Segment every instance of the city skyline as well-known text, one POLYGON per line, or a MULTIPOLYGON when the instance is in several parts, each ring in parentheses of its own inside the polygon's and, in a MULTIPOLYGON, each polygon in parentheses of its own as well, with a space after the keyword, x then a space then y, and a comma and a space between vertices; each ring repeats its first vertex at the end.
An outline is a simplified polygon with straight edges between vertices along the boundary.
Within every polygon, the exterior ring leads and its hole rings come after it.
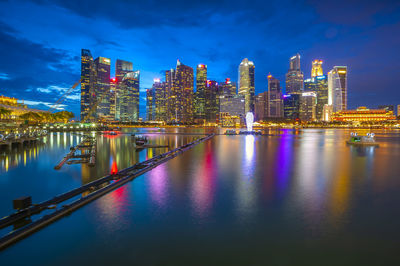
MULTIPOLYGON (((27 103, 39 108, 46 108, 39 103, 53 104, 59 95, 78 80, 80 75, 79 52, 81 48, 90 49, 93 54, 110 58, 114 61, 119 58, 132 62, 135 69, 141 70, 141 111, 145 105, 145 89, 150 88, 154 78, 163 78, 163 71, 178 59, 194 69, 199 63, 207 64, 209 80, 223 81, 228 77, 237 82, 237 66, 244 57, 255 63, 255 94, 265 91, 267 84, 266 76, 270 73, 280 81, 281 87, 285 89, 285 76, 289 68, 288 59, 299 52, 305 80, 310 77, 311 62, 316 59, 323 59, 325 74, 335 66, 348 65, 349 77, 349 108, 355 108, 361 105, 374 106, 388 104, 398 104, 399 98, 396 87, 400 81, 396 71, 398 64, 396 49, 400 38, 394 32, 399 30, 399 4, 387 2, 360 6, 351 2, 346 10, 337 5, 308 2, 301 6, 289 1, 283 10, 277 1, 267 5, 257 1, 251 6, 244 6, 239 2, 231 2, 232 9, 212 2, 203 10, 203 6, 194 3, 187 7, 180 7, 179 2, 171 2, 171 10, 159 14, 144 3, 137 5, 135 9, 153 18, 158 15, 154 21, 147 19, 142 20, 126 13, 116 1, 111 17, 106 11, 109 7, 105 4, 78 6, 61 1, 33 3, 24 1, 15 1, 19 4, 1 2, 2 61, 0 68, 0 94, 25 99, 27 103), (249 34, 246 40, 236 37, 245 32, 249 34), (246 18, 246 26, 239 22, 241 16, 246 18), (151 42, 151 38, 161 39, 156 45, 151 42), (76 30, 85 22, 85 30, 76 30), (93 13, 100 19, 95 24, 93 13), (285 14, 294 16, 284 21, 285 14), (49 19, 55 23, 46 23, 49 19), (199 13, 198 18, 192 15, 199 13), (389 63, 394 68, 388 68, 389 63)), ((78 115, 79 111, 78 88, 75 93, 69 96, 64 107, 78 115)), ((112 62, 111 73, 115 71, 112 62)))

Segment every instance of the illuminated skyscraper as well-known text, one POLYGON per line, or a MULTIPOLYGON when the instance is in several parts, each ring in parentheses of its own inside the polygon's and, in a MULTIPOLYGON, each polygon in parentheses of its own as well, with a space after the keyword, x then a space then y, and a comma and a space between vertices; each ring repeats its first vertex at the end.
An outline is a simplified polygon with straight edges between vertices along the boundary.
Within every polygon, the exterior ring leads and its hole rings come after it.
POLYGON ((335 66, 328 74, 328 104, 333 106, 333 112, 344 111, 342 110, 347 110, 347 66, 335 66))
POLYGON ((159 121, 167 121, 166 118, 167 117, 166 112, 167 109, 166 104, 166 84, 165 82, 161 82, 160 79, 154 79, 153 87, 152 87, 155 92, 155 115, 154 120, 159 121))
POLYGON ((316 94, 317 99, 316 114, 316 119, 319 120, 323 120, 323 110, 325 105, 328 104, 328 87, 327 76, 323 75, 321 76, 314 77, 310 79, 306 79, 304 82, 304 91, 307 92, 315 92, 316 94))
POLYGON ((295 56, 291 57, 290 62, 290 66, 289 70, 286 75, 286 93, 288 94, 301 92, 303 89, 303 82, 304 76, 300 68, 300 56, 301 55, 297 54, 295 56))
POLYGON ((166 71, 167 95, 167 120, 169 121, 185 123, 192 123, 193 121, 194 110, 193 109, 193 86, 194 82, 193 73, 193 68, 190 67, 183 64, 178 60, 177 61, 176 70, 171 69, 171 70, 166 71))
POLYGON ((230 78, 226 78, 224 82, 220 83, 221 96, 222 95, 235 95, 237 94, 236 89, 236 83, 231 81, 230 78))
POLYGON ((239 79, 238 77, 239 83, 239 94, 244 96, 245 98, 245 112, 254 112, 254 104, 255 98, 254 100, 255 92, 255 81, 254 77, 255 73, 255 67, 253 62, 248 60, 246 57, 245 59, 243 59, 239 66, 239 79))
POLYGON ((311 77, 313 77, 322 76, 323 74, 322 63, 324 62, 321 60, 314 60, 312 63, 311 77))
POLYGON ((123 100, 124 97, 129 94, 124 91, 124 89, 128 88, 126 86, 122 86, 122 82, 125 75, 128 73, 133 71, 133 66, 132 62, 131 62, 118 59, 116 61, 116 67, 115 69, 116 73, 115 77, 116 81, 116 105, 115 118, 116 120, 120 120, 120 110, 122 101, 126 101, 128 100, 123 100))
POLYGON ((219 88, 218 83, 215 81, 207 80, 207 85, 205 91, 205 116, 206 122, 214 123, 217 122, 218 115, 219 111, 219 94, 218 96, 219 88))
POLYGON ((300 105, 301 93, 294 93, 290 94, 287 94, 283 96, 284 111, 284 117, 291 120, 296 120, 300 118, 300 105))
POLYGON ((255 98, 255 104, 254 121, 262 121, 266 119, 267 117, 269 107, 268 104, 269 104, 268 97, 268 93, 266 90, 265 92, 257 94, 255 98))
POLYGON ((110 81, 110 117, 111 120, 115 120, 116 118, 116 102, 117 98, 116 89, 116 78, 112 78, 110 81))
POLYGON ((269 100, 268 109, 268 117, 275 118, 279 118, 283 117, 283 105, 282 94, 279 80, 275 78, 271 75, 268 75, 268 102, 269 100))
POLYGON ((154 85, 153 87, 146 90, 146 119, 147 121, 151 121, 155 120, 155 90, 154 85))
POLYGON ((95 115, 97 119, 110 119, 110 59, 103 57, 98 57, 94 62, 95 70, 96 74, 95 83, 95 90, 94 88, 95 96, 95 102, 97 111, 95 115))
POLYGON ((314 121, 316 118, 316 114, 317 96, 315 92, 305 92, 301 94, 300 103, 300 119, 303 121, 314 121))
POLYGON ((207 84, 207 65, 201 64, 200 63, 197 67, 196 72, 196 83, 195 104, 195 119, 199 121, 204 120, 205 118, 205 91, 207 84))
POLYGON ((94 81, 95 75, 93 58, 89 50, 83 49, 81 51, 81 114, 80 112, 81 121, 86 120, 86 121, 90 120, 89 117, 89 111, 93 102, 93 98, 92 97, 94 93, 94 81))
POLYGON ((133 71, 125 74, 119 86, 119 109, 120 121, 125 122, 133 122, 138 121, 139 117, 139 95, 140 75, 140 71, 133 71))

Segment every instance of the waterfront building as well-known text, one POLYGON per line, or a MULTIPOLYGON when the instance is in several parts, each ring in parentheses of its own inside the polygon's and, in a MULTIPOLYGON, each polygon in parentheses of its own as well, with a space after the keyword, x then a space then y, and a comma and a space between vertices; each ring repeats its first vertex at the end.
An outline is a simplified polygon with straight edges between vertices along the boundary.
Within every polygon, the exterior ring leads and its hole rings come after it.
POLYGON ((250 112, 254 112, 254 108, 255 84, 255 66, 253 62, 248 60, 246 57, 245 59, 243 59, 239 66, 239 78, 238 76, 239 84, 239 89, 238 93, 243 96, 244 96, 245 100, 245 113, 250 112))
POLYGON ((345 110, 333 113, 332 118, 333 121, 350 122, 376 122, 383 121, 392 120, 396 119, 395 114, 394 116, 393 111, 391 111, 384 109, 369 109, 366 107, 360 107, 355 110, 345 110))
POLYGON ((110 120, 110 59, 103 57, 99 57, 94 60, 94 66, 96 74, 95 77, 94 89, 95 99, 95 106, 96 111, 95 116, 97 120, 110 120))
POLYGON ((262 121, 266 119, 267 117, 268 111, 267 113, 268 107, 268 102, 269 104, 268 97, 268 92, 266 91, 262 93, 259 93, 255 98, 255 110, 254 121, 262 121))
POLYGON ((300 120, 303 121, 314 121, 316 118, 316 114, 317 96, 315 92, 305 92, 301 94, 300 101, 300 120))
POLYGON ((198 64, 196 70, 196 90, 194 100, 195 113, 195 117, 194 117, 196 121, 204 121, 205 119, 205 92, 207 84, 207 65, 203 64, 198 64))
POLYGON ((303 89, 303 85, 304 75, 300 68, 300 56, 301 55, 297 54, 296 55, 290 58, 290 67, 286 75, 286 94, 296 93, 300 93, 303 89))
POLYGON ((146 90, 146 120, 149 121, 154 121, 155 119, 155 88, 153 87, 146 90))
POLYGON ((235 95, 237 94, 236 90, 236 83, 231 81, 231 79, 230 78, 226 78, 224 82, 220 83, 221 96, 222 95, 235 95))
MULTIPOLYGON (((12 112, 6 116, 9 118, 14 119, 23 114, 28 112, 41 113, 49 113, 49 111, 42 110, 29 108, 28 107, 24 102, 23 100, 18 100, 17 98, 0 95, 0 107, 4 108, 12 112)), ((3 118, 5 117, 0 117, 3 118)))
POLYGON ((155 106, 154 107, 155 110, 154 115, 154 120, 157 121, 161 121, 165 122, 167 120, 166 111, 167 110, 166 103, 166 84, 165 82, 161 82, 160 79, 154 79, 153 82, 153 89, 155 94, 154 101, 155 106))
POLYGON ((123 86, 123 82, 122 84, 124 78, 127 73, 133 72, 133 63, 128 61, 117 59, 116 62, 115 69, 116 91, 116 104, 115 119, 117 120, 121 120, 121 107, 129 101, 129 99, 124 99, 125 96, 126 98, 129 94, 130 93, 124 90, 130 89, 125 86, 123 86))
POLYGON ((207 84, 205 91, 205 118, 206 122, 212 123, 216 123, 218 118, 219 104, 219 87, 217 82, 215 81, 209 80, 208 79, 207 84))
POLYGON ((328 72, 328 104, 333 106, 333 112, 338 112, 347 109, 347 66, 335 66, 332 70, 328 72))
POLYGON ((82 49, 81 52, 81 92, 80 117, 81 121, 86 121, 90 120, 89 116, 89 112, 92 106, 93 102, 92 96, 94 93, 94 81, 95 75, 93 58, 90 51, 86 49, 82 49))
POLYGON ((117 99, 116 86, 116 78, 112 78, 110 82, 110 118, 111 120, 115 120, 116 116, 116 103, 117 99))
POLYGON ((135 122, 139 120, 139 97, 140 75, 140 71, 133 71, 125 74, 119 86, 119 120, 123 122, 135 122))
POLYGON ((322 67, 323 61, 321 60, 314 60, 312 63, 311 77, 323 76, 321 75, 323 75, 323 71, 322 67))
POLYGON ((267 113, 268 117, 275 118, 282 118, 283 116, 283 106, 282 93, 279 80, 275 78, 271 75, 268 75, 268 111, 267 113))
POLYGON ((323 109, 326 103, 327 105, 328 103, 328 83, 326 75, 321 75, 323 76, 317 76, 310 79, 306 79, 304 82, 304 91, 307 92, 315 92, 317 96, 316 117, 317 120, 322 120, 323 118, 323 109))
POLYGON ((292 120, 296 120, 300 119, 300 105, 301 93, 290 93, 292 94, 287 94, 283 96, 284 114, 284 118, 292 120))
POLYGON ((219 101, 220 101, 219 110, 219 120, 221 125, 226 126, 234 126, 244 120, 245 114, 245 97, 241 95, 221 95, 219 101))
POLYGON ((190 67, 183 64, 178 60, 177 61, 176 70, 173 69, 166 71, 167 97, 167 119, 169 122, 192 123, 194 115, 193 100, 193 87, 194 81, 193 72, 193 68, 190 67))

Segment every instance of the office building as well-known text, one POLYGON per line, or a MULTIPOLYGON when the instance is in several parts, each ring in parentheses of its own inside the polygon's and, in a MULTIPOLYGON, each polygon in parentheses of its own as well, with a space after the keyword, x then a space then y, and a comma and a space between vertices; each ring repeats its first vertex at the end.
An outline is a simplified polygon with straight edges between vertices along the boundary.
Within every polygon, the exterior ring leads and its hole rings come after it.
POLYGON ((195 115, 195 120, 199 122, 205 120, 205 92, 207 84, 207 65, 203 64, 199 64, 197 65, 196 74, 196 91, 194 99, 195 115))
MULTIPOLYGON (((81 121, 90 121, 89 112, 91 108, 94 101, 92 97, 94 93, 94 81, 95 75, 93 58, 89 50, 83 48, 81 51, 81 106, 80 117, 81 121)), ((92 110, 93 113, 96 110, 92 110)))
POLYGON ((219 102, 219 86, 217 82, 215 81, 209 80, 208 79, 207 84, 205 91, 205 118, 206 122, 211 123, 216 123, 218 118, 219 102))
POLYGON ((180 123, 192 123, 194 116, 193 100, 194 96, 193 89, 194 80, 193 73, 193 68, 190 67, 183 64, 178 60, 177 61, 176 69, 173 69, 166 71, 167 97, 167 119, 169 122, 180 123))
POLYGON ((300 107, 301 93, 291 93, 293 94, 289 94, 283 95, 284 114, 284 118, 291 120, 299 120, 300 118, 300 107))
POLYGON ((347 66, 335 66, 328 74, 328 104, 333 106, 333 112, 338 112, 343 110, 347 110, 347 66))
POLYGON ((286 94, 296 93, 300 93, 303 89, 303 85, 304 75, 300 68, 300 56, 301 55, 297 54, 291 58, 290 61, 290 67, 286 75, 286 94))
POLYGON ((269 100, 267 116, 271 118, 282 118, 283 116, 283 106, 282 93, 279 80, 275 78, 271 75, 268 75, 268 102, 269 100))
POLYGON ((161 82, 160 79, 154 79, 152 88, 154 91, 155 98, 154 99, 154 110, 155 108, 154 115, 154 120, 157 121, 163 121, 163 122, 167 121, 167 116, 166 112, 167 108, 166 103, 166 84, 165 82, 161 82))
POLYGON ((323 76, 321 75, 323 75, 323 71, 322 67, 323 61, 321 60, 314 60, 312 63, 311 77, 323 76))
POLYGON ((301 94, 300 101, 300 120, 303 121, 314 121, 316 118, 316 114, 317 96, 315 92, 305 92, 301 94))
POLYGON ((266 90, 265 92, 257 94, 255 98, 255 106, 254 121, 262 121, 266 119, 268 115, 268 103, 269 105, 268 97, 268 93, 266 90))
POLYGON ((155 98, 156 100, 155 93, 155 89, 153 86, 152 88, 146 89, 146 120, 149 121, 154 121, 155 119, 155 98))
POLYGON ((134 122, 138 121, 139 117, 139 97, 140 75, 140 71, 133 71, 125 74, 119 86, 119 120, 123 122, 134 122))
POLYGON ((221 95, 235 95, 237 94, 236 90, 237 90, 235 81, 233 83, 230 78, 226 78, 224 82, 220 83, 220 84, 221 95))
POLYGON ((96 110, 95 116, 97 120, 110 120, 114 119, 110 117, 110 59, 103 57, 99 57, 94 60, 94 66, 96 74, 95 78, 94 89, 95 100, 96 110))
MULTIPOLYGON (((131 62, 118 59, 116 61, 115 69, 116 91, 116 104, 115 119, 117 120, 121 120, 120 116, 122 99, 128 95, 129 93, 123 90, 128 88, 126 86, 122 86, 122 82, 124 78, 127 73, 133 72, 133 66, 132 62, 131 62)), ((126 103, 127 99, 122 100, 126 103)))
POLYGON ((254 108, 255 84, 255 79, 254 81, 255 75, 255 67, 253 62, 248 60, 246 57, 245 59, 243 59, 239 66, 239 89, 238 94, 244 96, 245 100, 245 112, 254 112, 254 108))
POLYGON ((317 96, 316 117, 317 120, 322 120, 323 118, 323 109, 326 103, 327 105, 328 103, 328 84, 327 77, 324 75, 320 76, 318 76, 308 79, 304 80, 304 91, 307 92, 315 92, 317 96))

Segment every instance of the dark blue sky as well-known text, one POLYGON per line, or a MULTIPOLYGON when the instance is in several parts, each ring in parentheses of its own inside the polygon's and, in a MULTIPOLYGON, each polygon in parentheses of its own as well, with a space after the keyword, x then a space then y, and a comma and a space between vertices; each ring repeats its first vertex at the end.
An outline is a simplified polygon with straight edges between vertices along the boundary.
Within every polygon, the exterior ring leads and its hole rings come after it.
MULTIPOLYGON (((118 0, 110 1, 36 0, 32 1, 0 1, 0 94, 25 99, 32 107, 43 108, 54 101, 69 87, 80 78, 80 48, 90 49, 94 57, 103 56, 111 58, 113 69, 117 58, 132 61, 135 69, 141 70, 141 91, 151 86, 153 78, 162 76, 161 71, 175 66, 177 58, 185 64, 194 67, 199 63, 208 64, 209 79, 222 80, 227 77, 237 80, 237 68, 242 59, 246 57, 255 62, 256 70, 256 92, 266 91, 267 85, 266 75, 270 73, 278 78, 283 86, 289 58, 298 52, 302 57, 302 69, 306 77, 310 76, 311 60, 322 59, 325 74, 335 65, 347 65, 349 70, 348 76, 349 108, 364 105, 374 107, 381 104, 400 104, 400 1, 251 1, 136 1, 118 0)), ((79 114, 79 88, 66 100, 64 108, 79 114)), ((146 99, 141 98, 143 105, 146 99)))

